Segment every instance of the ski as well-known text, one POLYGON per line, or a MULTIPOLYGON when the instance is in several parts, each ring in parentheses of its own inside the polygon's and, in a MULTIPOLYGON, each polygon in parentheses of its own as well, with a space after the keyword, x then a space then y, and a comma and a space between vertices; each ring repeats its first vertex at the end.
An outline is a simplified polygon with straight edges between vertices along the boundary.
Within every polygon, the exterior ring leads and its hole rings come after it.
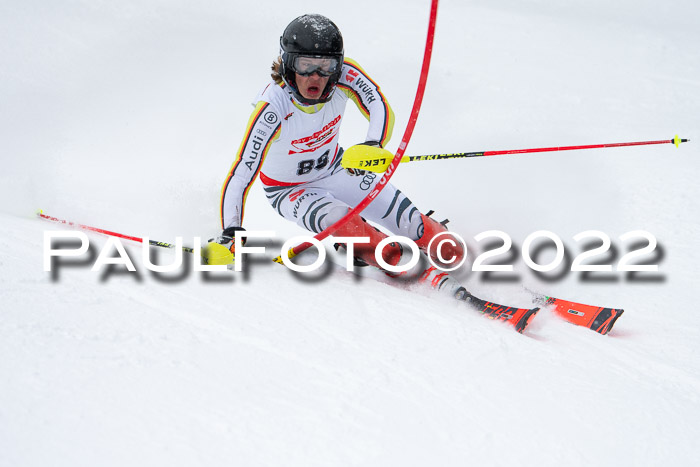
POLYGON ((483 314, 490 319, 503 321, 514 326, 517 332, 522 333, 526 328, 539 310, 539 307, 529 309, 523 308, 516 308, 498 304, 481 299, 467 292, 466 295, 458 299, 465 301, 470 306, 483 314))
POLYGON ((612 329, 615 323, 624 312, 624 310, 619 308, 614 308, 594 306, 553 297, 542 294, 526 289, 533 297, 533 303, 551 308, 555 314, 573 324, 586 327, 605 336, 612 329))
MULTIPOLYGON (((435 266, 429 266, 421 275, 418 281, 437 291, 453 297, 458 300, 465 303, 469 307, 481 313, 490 319, 503 321, 515 327, 516 332, 522 333, 528 325, 535 314, 539 311, 539 307, 529 309, 512 307, 507 306, 481 299, 475 296, 468 291, 446 272, 438 270, 435 266)), ((391 277, 398 277, 381 270, 391 277)))

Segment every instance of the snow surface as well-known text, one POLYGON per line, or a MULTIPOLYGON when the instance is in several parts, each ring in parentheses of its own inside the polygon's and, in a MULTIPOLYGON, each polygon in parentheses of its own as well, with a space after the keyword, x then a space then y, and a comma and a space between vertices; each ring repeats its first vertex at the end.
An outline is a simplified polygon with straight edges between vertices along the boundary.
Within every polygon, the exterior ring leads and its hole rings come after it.
MULTIPOLYGON (((574 300, 626 309, 608 337, 571 325, 542 310, 524 336, 426 291, 402 289, 336 268, 300 277, 264 259, 253 263, 247 274, 158 276, 144 270, 138 245, 126 245, 140 273, 89 270, 106 237, 89 233, 93 256, 52 273, 42 271, 44 231, 63 229, 34 217, 37 209, 65 219, 168 242, 218 233, 218 194, 250 113, 250 101, 267 78, 281 32, 290 20, 308 11, 327 15, 343 30, 347 50, 381 85, 398 115, 391 150, 398 146, 412 106, 423 53, 429 6, 428 0, 329 2, 195 2, 152 0, 109 2, 24 0, 0 5, 0 140, 2 144, 0 238, 0 466, 221 465, 700 465, 700 330, 696 309, 700 188, 700 143, 510 156, 401 165, 393 180, 424 211, 433 209, 474 246, 477 233, 498 228, 513 238, 515 273, 486 277, 463 268, 455 275, 481 298, 529 307, 522 285, 574 300), (628 231, 647 230, 659 240, 658 250, 642 259, 660 265, 659 273, 538 276, 516 254, 529 233, 548 229, 561 237, 573 257, 582 250, 572 236, 592 228, 610 235, 616 253, 606 261, 614 265, 631 246, 618 237, 628 231)), ((689 0, 443 1, 440 6, 433 61, 422 111, 407 153, 417 154, 668 139, 677 134, 697 141, 700 118, 700 5, 689 0)), ((275 230, 280 241, 304 232, 274 215, 257 184, 248 199, 246 226, 249 230, 275 230)), ((345 146, 363 140, 366 125, 351 107, 341 140, 345 146)), ((174 256, 167 250, 159 256, 164 264, 174 256)))

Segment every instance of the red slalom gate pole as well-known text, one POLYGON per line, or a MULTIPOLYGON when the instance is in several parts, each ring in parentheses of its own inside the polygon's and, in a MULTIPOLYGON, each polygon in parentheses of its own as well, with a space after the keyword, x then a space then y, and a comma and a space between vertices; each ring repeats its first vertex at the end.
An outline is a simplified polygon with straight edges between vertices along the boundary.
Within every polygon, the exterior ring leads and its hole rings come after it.
MULTIPOLYGON (((405 132, 395 156, 384 174, 375 187, 360 203, 349 211, 345 216, 329 227, 315 236, 315 240, 323 240, 345 224, 350 218, 364 209, 375 199, 388 183, 402 159, 411 137, 417 121, 425 90, 432 53, 437 15, 438 0, 432 0, 425 50, 419 82, 411 114, 405 132)), ((304 242, 288 250, 287 254, 288 258, 292 258, 312 246, 311 242, 304 242)), ((274 258, 275 262, 282 263, 282 256, 274 258)))

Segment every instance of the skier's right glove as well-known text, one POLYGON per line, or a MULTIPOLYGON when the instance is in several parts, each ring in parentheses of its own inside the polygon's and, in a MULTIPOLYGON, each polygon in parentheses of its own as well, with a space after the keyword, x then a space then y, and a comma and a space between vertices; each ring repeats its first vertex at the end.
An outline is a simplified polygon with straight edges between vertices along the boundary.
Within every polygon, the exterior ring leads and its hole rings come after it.
MULTIPOLYGON (((241 227, 228 227, 217 237, 210 239, 206 247, 202 249, 202 258, 205 264, 214 265, 226 265, 233 264, 235 257, 235 236, 237 231, 246 231, 241 227)), ((245 244, 246 238, 242 238, 242 244, 245 244)))

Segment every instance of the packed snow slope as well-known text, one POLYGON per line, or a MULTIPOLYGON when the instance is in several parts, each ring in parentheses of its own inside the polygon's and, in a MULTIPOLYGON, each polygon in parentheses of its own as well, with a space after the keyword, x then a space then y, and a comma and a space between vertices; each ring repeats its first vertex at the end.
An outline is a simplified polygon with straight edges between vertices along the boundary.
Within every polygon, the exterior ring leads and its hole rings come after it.
MULTIPOLYGON (((471 244, 470 260, 499 242, 473 239, 481 232, 500 229, 514 241, 510 252, 488 261, 514 264, 514 273, 482 274, 465 266, 454 274, 477 296, 513 305, 531 306, 523 286, 570 299, 627 310, 607 337, 563 322, 544 309, 524 335, 427 291, 354 275, 331 263, 318 273, 297 275, 269 261, 284 240, 305 233, 275 215, 256 184, 249 197, 245 228, 277 232, 246 273, 203 274, 191 271, 192 262, 175 274, 153 274, 144 269, 139 245, 124 243, 138 273, 119 268, 90 271, 107 238, 90 232, 90 253, 43 271, 44 231, 69 229, 36 219, 35 211, 115 231, 170 242, 217 234, 219 191, 239 144, 256 92, 266 83, 281 31, 293 17, 312 11, 332 17, 344 34, 346 49, 382 87, 398 116, 391 151, 398 147, 412 106, 422 59, 429 9, 428 0, 330 2, 26 1, 0 5, 0 136, 2 155, 0 198, 0 466, 423 465, 696 465, 700 464, 700 330, 697 311, 700 150, 700 5, 689 0, 441 1, 434 54, 423 107, 408 151, 410 155, 665 139, 677 134, 692 141, 684 144, 424 162, 402 165, 392 180, 425 212, 432 208, 471 244), (568 259, 556 271, 536 275, 519 252, 529 233, 548 229, 564 241, 568 259), (589 261, 613 265, 613 272, 589 274, 566 272, 571 260, 597 242, 573 237, 591 229, 609 236, 612 250, 589 261), (631 275, 614 270, 624 254, 647 243, 638 237, 624 241, 620 236, 640 229, 656 237, 658 247, 637 261, 660 266, 657 272, 631 275)), ((364 140, 365 121, 350 107, 341 139, 345 147, 364 140)), ((547 264, 555 251, 545 246, 536 261, 547 264)), ((166 264, 175 254, 163 249, 158 259, 166 264)))

